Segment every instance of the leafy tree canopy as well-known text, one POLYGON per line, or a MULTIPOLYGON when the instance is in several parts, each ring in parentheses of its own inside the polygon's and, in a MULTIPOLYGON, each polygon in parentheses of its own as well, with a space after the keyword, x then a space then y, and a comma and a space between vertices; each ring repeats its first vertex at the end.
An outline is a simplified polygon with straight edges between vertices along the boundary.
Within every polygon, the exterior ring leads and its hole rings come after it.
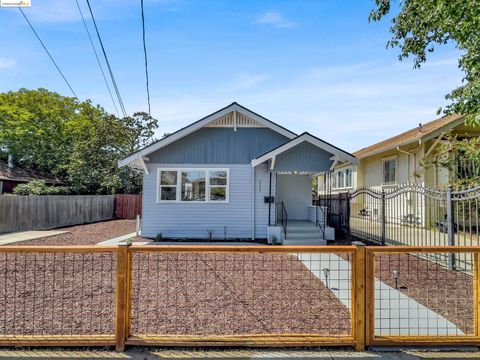
POLYGON ((141 176, 130 168, 118 168, 117 163, 119 159, 154 140, 153 135, 158 126, 157 120, 142 112, 136 113, 132 116, 120 119, 108 113, 99 106, 95 106, 89 101, 80 102, 74 98, 62 96, 57 93, 43 89, 33 90, 22 89, 0 94, 0 157, 5 158, 9 152, 17 164, 51 173, 64 179, 71 192, 83 194, 103 194, 123 192, 135 193, 141 190, 141 176))
MULTIPOLYGON (((447 114, 454 113, 467 114, 469 123, 480 124, 480 4, 478 0, 398 0, 400 12, 393 17, 390 30, 392 35, 386 46, 400 48, 399 60, 412 56, 414 60, 414 67, 419 68, 427 59, 427 54, 433 52, 436 46, 452 42, 462 53, 459 59, 458 66, 464 73, 463 84, 450 92, 446 97, 450 102, 443 111, 447 114)), ((392 10, 392 0, 375 0, 376 7, 371 13, 369 19, 375 21, 379 21, 392 10)))

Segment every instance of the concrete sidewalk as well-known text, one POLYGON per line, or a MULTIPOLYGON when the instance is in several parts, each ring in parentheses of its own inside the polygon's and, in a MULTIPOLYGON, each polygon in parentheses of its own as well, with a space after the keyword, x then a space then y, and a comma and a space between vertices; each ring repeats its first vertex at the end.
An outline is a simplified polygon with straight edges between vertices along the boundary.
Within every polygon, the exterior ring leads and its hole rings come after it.
POLYGON ((62 230, 47 230, 43 231, 29 231, 17 232, 0 235, 0 246, 20 242, 37 239, 50 237, 66 233, 70 231, 62 230))
MULTIPOLYGON (((462 331, 454 324, 442 316, 426 307, 403 293, 376 279, 375 284, 375 335, 403 335, 408 336, 427 335, 432 336, 463 335, 462 331)), ((351 308, 351 274, 350 263, 337 255, 325 253, 326 254, 298 254, 297 256, 309 270, 329 288, 347 308, 351 308), (324 267, 330 270, 328 280, 326 280, 323 271, 324 267)))
POLYGON ((480 359, 480 352, 464 351, 447 352, 437 351, 407 350, 392 352, 356 352, 345 350, 302 350, 268 349, 257 350, 253 349, 195 350, 178 350, 135 347, 129 349, 124 353, 117 353, 113 351, 87 350, 68 350, 50 349, 30 350, 0 349, 0 359, 8 359, 12 360, 29 358, 34 359, 129 359, 141 360, 176 359, 307 359, 336 360, 359 359, 384 360, 405 360, 428 359, 480 359))

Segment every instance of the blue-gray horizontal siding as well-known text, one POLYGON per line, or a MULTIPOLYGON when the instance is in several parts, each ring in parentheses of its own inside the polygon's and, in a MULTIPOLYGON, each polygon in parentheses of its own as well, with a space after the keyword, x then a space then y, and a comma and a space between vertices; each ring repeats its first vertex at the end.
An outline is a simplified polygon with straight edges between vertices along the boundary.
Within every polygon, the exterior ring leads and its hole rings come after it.
MULTIPOLYGON (((255 197, 255 238, 267 238, 268 215, 269 211, 269 204, 264 202, 264 197, 269 195, 269 191, 270 181, 268 168, 266 164, 259 164, 255 169, 255 187, 254 191, 255 197)), ((276 189, 275 187, 276 177, 272 175, 272 184, 271 195, 275 196, 276 189)), ((271 220, 273 225, 275 219, 275 204, 271 204, 271 220)))
POLYGON ((276 157, 275 166, 275 171, 298 171, 321 172, 329 170, 332 163, 330 159, 333 155, 325 150, 319 148, 308 142, 304 141, 296 146, 280 154, 276 157))
POLYGON ((282 135, 268 128, 237 128, 237 132, 232 128, 202 128, 193 133, 148 155, 151 163, 178 164, 250 164, 251 160, 276 147, 290 140, 282 135))
POLYGON ((143 193, 142 236, 154 237, 161 232, 163 237, 176 238, 207 238, 207 230, 214 230, 213 238, 223 239, 225 225, 227 238, 251 238, 253 233, 252 212, 252 174, 253 168, 249 165, 219 165, 169 164, 147 164, 149 175, 144 175, 143 193), (192 168, 202 168, 221 167, 230 169, 229 188, 229 203, 156 203, 157 175, 157 169, 162 167, 177 168, 185 167, 192 168))

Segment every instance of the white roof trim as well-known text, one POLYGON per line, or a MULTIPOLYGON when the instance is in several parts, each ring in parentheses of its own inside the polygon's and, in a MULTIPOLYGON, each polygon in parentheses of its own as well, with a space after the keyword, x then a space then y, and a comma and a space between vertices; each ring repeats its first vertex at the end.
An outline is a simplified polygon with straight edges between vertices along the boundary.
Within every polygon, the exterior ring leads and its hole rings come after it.
POLYGON ((288 150, 305 141, 306 141, 332 154, 334 154, 336 159, 340 159, 349 162, 353 164, 358 164, 358 159, 353 156, 311 135, 307 133, 304 133, 296 138, 257 158, 252 160, 251 163, 253 167, 257 166, 262 163, 288 150))
POLYGON ((136 160, 140 156, 145 156, 162 148, 192 133, 220 117, 224 116, 233 111, 239 112, 283 135, 291 139, 296 138, 296 134, 280 126, 273 123, 243 107, 235 103, 234 103, 186 127, 165 138, 158 141, 123 159, 118 162, 118 166, 121 167, 127 165, 136 160))

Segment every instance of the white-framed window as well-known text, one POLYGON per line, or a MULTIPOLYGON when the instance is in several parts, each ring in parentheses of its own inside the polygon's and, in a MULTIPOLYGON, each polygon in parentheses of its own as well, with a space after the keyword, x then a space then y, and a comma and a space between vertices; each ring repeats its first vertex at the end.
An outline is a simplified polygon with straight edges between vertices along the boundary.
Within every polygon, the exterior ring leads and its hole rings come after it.
POLYGON ((345 168, 345 187, 347 188, 351 188, 353 185, 353 177, 352 170, 351 168, 347 168, 346 170, 345 168))
POLYGON ((397 180, 397 158, 398 157, 395 156, 391 157, 382 159, 383 179, 383 183, 384 185, 395 184, 397 180))
POLYGON ((337 170, 332 177, 334 181, 333 180, 332 188, 336 189, 340 189, 351 188, 353 183, 352 176, 352 169, 350 168, 345 168, 343 169, 337 170))
POLYGON ((229 169, 217 168, 187 168, 167 169, 159 168, 157 176, 157 202, 162 203, 180 202, 191 203, 224 203, 229 202, 229 169))

